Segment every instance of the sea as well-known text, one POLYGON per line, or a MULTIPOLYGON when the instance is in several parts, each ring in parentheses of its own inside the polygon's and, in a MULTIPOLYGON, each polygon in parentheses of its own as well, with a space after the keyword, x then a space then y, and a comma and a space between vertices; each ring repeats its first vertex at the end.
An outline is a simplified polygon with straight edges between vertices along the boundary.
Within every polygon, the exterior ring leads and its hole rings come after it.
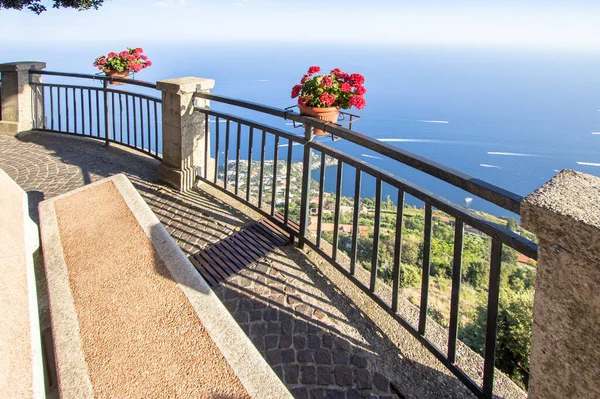
MULTIPOLYGON (((136 79, 151 81, 187 76, 215 78, 213 93, 282 108, 294 105, 289 92, 311 65, 318 65, 325 71, 338 67, 345 71, 362 73, 365 77, 367 107, 360 111, 350 111, 362 118, 353 124, 353 130, 427 158, 523 196, 535 190, 563 169, 572 169, 600 177, 600 50, 581 51, 475 47, 444 47, 428 46, 286 42, 220 43, 195 41, 177 42, 74 42, 50 43, 41 41, 11 45, 0 42, 0 62, 23 60, 46 61, 48 70, 94 74, 98 72, 91 64, 97 56, 130 47, 142 47, 154 64, 136 75, 136 79)), ((348 142, 325 137, 319 139, 324 143, 398 176, 461 205, 503 216, 514 216, 509 212, 430 176, 348 142)), ((265 123, 299 135, 303 135, 303 127, 295 127, 288 121, 213 102, 211 107, 265 123)), ((354 173, 344 173, 342 191, 344 195, 354 196, 354 173)), ((336 166, 326 170, 326 190, 335 190, 336 166)), ((373 197, 375 180, 366 178, 361 195, 373 197)), ((293 159, 301 160, 302 147, 294 147, 293 159)), ((395 190, 384 186, 384 198, 388 195, 395 200, 395 190)))

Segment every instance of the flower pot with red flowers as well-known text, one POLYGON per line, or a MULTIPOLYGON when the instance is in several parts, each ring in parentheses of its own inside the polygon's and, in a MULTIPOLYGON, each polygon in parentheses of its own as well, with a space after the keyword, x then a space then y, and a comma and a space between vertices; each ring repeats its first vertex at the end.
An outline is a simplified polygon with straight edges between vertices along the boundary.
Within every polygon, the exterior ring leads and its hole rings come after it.
MULTIPOLYGON (((106 55, 97 57, 93 64, 96 67, 110 77, 115 77, 127 79, 131 72, 138 72, 147 67, 153 65, 146 55, 143 54, 143 48, 128 48, 120 52, 119 53, 111 52, 106 55)), ((119 82, 110 82, 113 84, 123 84, 119 82)))
MULTIPOLYGON (((314 117, 327 122, 337 123, 340 109, 348 109, 352 107, 359 109, 363 109, 366 104, 364 97, 366 90, 364 87, 364 77, 357 73, 348 74, 342 71, 338 68, 331 70, 329 74, 316 75, 322 70, 317 66, 311 66, 303 77, 300 83, 295 85, 292 89, 291 98, 298 98, 298 106, 302 115, 314 117)), ((327 134, 320 129, 314 129, 315 134, 322 135, 327 134)))

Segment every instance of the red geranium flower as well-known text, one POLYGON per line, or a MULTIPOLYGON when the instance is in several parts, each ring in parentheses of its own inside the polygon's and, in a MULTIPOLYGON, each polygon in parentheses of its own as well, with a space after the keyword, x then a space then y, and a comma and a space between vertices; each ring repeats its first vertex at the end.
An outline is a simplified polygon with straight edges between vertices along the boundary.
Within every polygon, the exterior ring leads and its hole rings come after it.
POLYGON ((321 68, 318 66, 311 66, 308 70, 307 74, 310 75, 312 75, 321 71, 321 68))
POLYGON ((295 98, 299 95, 302 88, 302 86, 301 84, 297 84, 292 88, 291 97, 294 98, 295 98))
POLYGON ((350 83, 354 86, 361 85, 365 84, 364 83, 364 78, 362 75, 357 73, 354 73, 349 76, 350 83))
POLYGON ((355 93, 362 96, 362 95, 366 94, 367 91, 366 90, 364 87, 365 86, 356 86, 355 89, 355 93))
POLYGON ((349 93, 351 91, 351 87, 349 83, 344 82, 339 85, 340 89, 345 93, 349 93))
POLYGON ((354 95, 350 97, 349 102, 350 105, 355 107, 359 110, 364 108, 366 104, 366 102, 362 96, 358 95, 354 95))
POLYGON ((322 82, 322 86, 325 87, 332 87, 333 85, 333 80, 331 77, 326 75, 327 76, 323 76, 322 82))

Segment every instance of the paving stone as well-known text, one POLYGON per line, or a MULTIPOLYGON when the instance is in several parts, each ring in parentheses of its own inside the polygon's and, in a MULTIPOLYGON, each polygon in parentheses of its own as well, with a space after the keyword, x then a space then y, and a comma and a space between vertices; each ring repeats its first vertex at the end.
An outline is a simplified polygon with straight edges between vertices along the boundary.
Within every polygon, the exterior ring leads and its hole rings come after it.
POLYGON ((238 312, 234 313, 234 319, 239 323, 245 323, 249 321, 249 317, 248 312, 244 311, 236 311, 238 312))
POLYGON ((244 333, 248 336, 250 335, 250 325, 248 324, 243 324, 245 325, 240 325, 241 328, 244 333))
POLYGON ((251 325, 250 332, 252 337, 256 337, 258 336, 262 337, 266 335, 266 325, 263 323, 257 323, 251 325))
POLYGON ((334 380, 332 371, 330 367, 328 366, 318 366, 317 369, 317 384, 320 385, 330 385, 334 383, 334 380))
POLYGON ((327 365, 331 364, 332 357, 331 356, 331 352, 330 350, 321 348, 323 349, 318 349, 316 350, 314 355, 315 359, 316 364, 327 364, 327 365))
POLYGON ((321 331, 320 327, 316 325, 311 323, 307 323, 308 325, 307 330, 309 334, 316 334, 320 332, 321 331))
POLYGON ((280 337, 279 344, 279 348, 282 349, 288 348, 291 347, 293 338, 291 335, 281 335, 280 337))
POLYGON ((355 369, 354 372, 354 378, 356 386, 359 390, 364 389, 371 389, 372 387, 372 382, 370 377, 370 373, 365 369, 355 369))
POLYGON ((272 321, 268 323, 267 324, 267 333, 270 334, 280 334, 281 330, 281 326, 279 322, 276 322, 272 321))
POLYGON ((334 369, 335 383, 339 386, 353 386, 353 377, 352 368, 348 366, 336 366, 334 369))
POLYGON ((352 355, 351 361, 352 359, 352 364, 358 367, 365 368, 367 367, 368 363, 366 358, 362 356, 358 355, 352 355))
POLYGON ((338 350, 334 350, 333 353, 333 360, 335 364, 342 364, 344 365, 349 364, 350 359, 350 355, 349 352, 342 351, 338 350))
POLYGON ((251 322, 254 321, 262 320, 262 312, 259 310, 253 310, 249 312, 249 318, 251 322))
POLYGON ((265 349, 268 350, 276 348, 278 344, 279 339, 279 335, 268 335, 264 337, 265 347, 265 349))
POLYGON ((307 332, 308 326, 307 327, 307 322, 303 320, 296 319, 295 321, 294 319, 294 333, 298 333, 307 332))
POLYGON ((310 363, 314 362, 314 360, 313 351, 309 350, 300 350, 296 352, 298 362, 305 363, 310 363))
POLYGON ((337 349, 344 351, 350 351, 351 347, 350 343, 347 341, 343 339, 339 339, 339 338, 334 340, 334 347, 337 349))
POLYGON ((309 335, 308 338, 308 347, 311 349, 316 349, 320 348, 321 344, 321 340, 319 336, 315 335, 309 335))
POLYGON ((270 309, 265 309, 263 312, 263 320, 266 321, 276 321, 278 317, 278 313, 276 309, 268 308, 270 309))
POLYGON ((313 309, 309 306, 305 304, 301 304, 295 307, 295 309, 296 313, 310 318, 311 316, 312 318, 313 309))
POLYGON ((263 336, 255 336, 251 338, 251 340, 255 347, 260 351, 264 351, 265 349, 265 345, 264 341, 263 336))
POLYGON ((265 356, 266 360, 269 365, 273 366, 281 364, 282 360, 281 351, 276 349, 274 350, 267 350, 265 356))
POLYGON ((310 390, 310 399, 326 399, 326 390, 322 388, 314 388, 310 390))
POLYGON ((323 312, 320 310, 318 309, 314 311, 313 316, 314 317, 319 320, 322 320, 328 316, 323 312))
POLYGON ((275 373, 279 378, 283 380, 284 375, 283 374, 283 370, 282 366, 274 366, 273 369, 275 373))
POLYGON ((316 382, 316 368, 313 366, 301 366, 300 369, 301 383, 307 385, 314 385, 316 382))
POLYGON ((304 387, 298 387, 291 389, 290 392, 295 399, 309 399, 309 396, 308 389, 304 387))
POLYGON ((326 398, 329 399, 345 399, 345 391, 341 390, 333 389, 327 389, 326 392, 326 398))
POLYGON ((306 344, 306 339, 304 336, 300 335, 294 335, 293 340, 294 349, 298 350, 303 349, 305 348, 306 344))
POLYGON ((297 384, 299 380, 299 371, 300 369, 298 365, 285 365, 284 367, 283 365, 284 375, 284 382, 290 384, 297 384))
POLYGON ((292 320, 294 319, 294 315, 283 309, 282 308, 279 312, 279 320, 282 321, 288 320, 292 320))
POLYGON ((347 399, 364 399, 364 397, 362 393, 357 390, 353 388, 347 391, 346 396, 347 399))
POLYGON ((287 335, 291 335, 293 332, 294 321, 292 320, 283 320, 285 321, 281 321, 281 333, 287 335))
POLYGON ((282 362, 285 363, 290 363, 295 362, 295 351, 292 349, 285 349, 281 351, 282 355, 282 362))
POLYGON ((389 387, 390 383, 388 378, 381 374, 377 372, 375 372, 372 379, 374 385, 380 390, 384 392, 389 392, 389 387))
POLYGON ((287 303, 292 306, 303 302, 300 296, 296 295, 288 295, 287 298, 287 303))
POLYGON ((333 341, 331 336, 327 334, 326 334, 321 337, 322 345, 324 347, 328 348, 332 348, 333 344, 333 341))

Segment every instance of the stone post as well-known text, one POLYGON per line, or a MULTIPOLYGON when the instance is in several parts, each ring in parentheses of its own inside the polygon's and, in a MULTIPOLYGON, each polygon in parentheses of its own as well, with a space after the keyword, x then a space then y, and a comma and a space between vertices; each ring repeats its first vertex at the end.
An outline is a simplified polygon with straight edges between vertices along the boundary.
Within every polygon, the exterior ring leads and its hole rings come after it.
MULTIPOLYGON (((34 128, 43 126, 43 89, 39 87, 32 87, 30 84, 30 76, 29 72, 32 70, 40 70, 46 68, 46 63, 40 62, 23 61, 19 62, 0 64, 0 72, 2 75, 1 111, 2 119, 0 122, 0 134, 4 134, 15 135, 21 132, 30 130, 34 128)), ((41 82, 41 75, 31 75, 31 82, 41 82)))
POLYGON ((194 112, 194 104, 208 108, 208 102, 197 104, 202 100, 193 98, 196 92, 209 92, 214 86, 214 80, 194 77, 181 78, 157 81, 157 89, 162 91, 162 148, 163 162, 158 166, 159 180, 180 191, 186 191, 193 188, 199 167, 203 174, 205 146, 205 116, 200 112, 194 112))
POLYGON ((527 197, 521 205, 522 226, 538 235, 539 247, 533 316, 529 399, 562 398, 600 398, 600 178, 569 170, 563 170, 550 181, 527 197))

